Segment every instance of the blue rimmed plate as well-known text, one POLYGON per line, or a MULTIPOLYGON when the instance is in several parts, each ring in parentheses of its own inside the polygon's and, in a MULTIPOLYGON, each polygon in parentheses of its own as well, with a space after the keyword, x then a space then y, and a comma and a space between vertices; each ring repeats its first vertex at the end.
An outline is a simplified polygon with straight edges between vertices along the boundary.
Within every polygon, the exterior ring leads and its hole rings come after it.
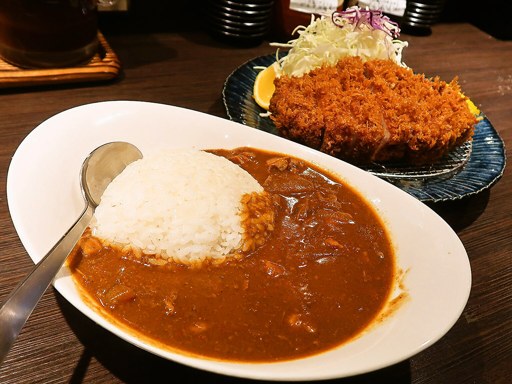
MULTIPOLYGON (((503 141, 488 119, 482 114, 482 119, 476 126, 472 144, 461 147, 455 150, 455 162, 446 164, 446 160, 435 166, 436 172, 431 171, 421 172, 411 168, 403 169, 396 169, 384 172, 377 166, 368 167, 366 170, 396 185, 418 199, 425 202, 435 202, 455 200, 479 193, 495 184, 503 174, 506 163, 505 150, 503 141)), ((275 60, 274 54, 255 58, 243 64, 232 72, 225 81, 222 95, 228 117, 232 120, 269 133, 280 135, 270 118, 260 115, 265 111, 257 105, 252 96, 254 81, 261 67, 270 66, 275 60)))

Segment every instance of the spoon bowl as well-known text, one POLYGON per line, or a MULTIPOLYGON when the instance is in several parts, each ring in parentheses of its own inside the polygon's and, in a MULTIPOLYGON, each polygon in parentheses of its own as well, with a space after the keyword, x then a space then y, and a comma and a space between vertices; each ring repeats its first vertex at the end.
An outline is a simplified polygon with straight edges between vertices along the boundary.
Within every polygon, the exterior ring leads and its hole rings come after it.
POLYGON ((138 148, 128 143, 122 142, 113 142, 101 146, 95 149, 83 163, 81 171, 81 185, 84 196, 87 202, 92 206, 97 207, 105 190, 115 176, 122 172, 127 165, 136 160, 142 158, 142 155, 138 148))
POLYGON ((6 356, 26 321, 72 250, 89 224, 105 190, 112 180, 125 169, 127 165, 143 157, 137 147, 125 142, 112 142, 96 148, 84 161, 81 168, 80 179, 83 194, 86 205, 79 218, 26 277, 11 293, 0 309, 0 365, 6 356))

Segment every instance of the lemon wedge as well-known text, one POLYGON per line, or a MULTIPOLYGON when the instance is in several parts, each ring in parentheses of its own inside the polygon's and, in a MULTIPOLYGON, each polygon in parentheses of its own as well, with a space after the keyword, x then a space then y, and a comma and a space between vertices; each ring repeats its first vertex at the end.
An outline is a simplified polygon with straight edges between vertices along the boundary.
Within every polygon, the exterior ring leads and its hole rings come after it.
POLYGON ((480 111, 476 105, 468 98, 465 99, 467 100, 465 100, 471 113, 476 116, 480 114, 480 111))
POLYGON ((276 69, 278 64, 277 62, 273 64, 262 70, 257 74, 253 87, 253 95, 254 99, 258 105, 266 110, 270 109, 269 108, 270 100, 275 90, 274 81, 276 77, 276 69))
POLYGON ((462 99, 464 99, 467 105, 469 110, 472 114, 476 116, 480 114, 480 110, 478 108, 465 94, 460 91, 459 92, 459 93, 462 99))

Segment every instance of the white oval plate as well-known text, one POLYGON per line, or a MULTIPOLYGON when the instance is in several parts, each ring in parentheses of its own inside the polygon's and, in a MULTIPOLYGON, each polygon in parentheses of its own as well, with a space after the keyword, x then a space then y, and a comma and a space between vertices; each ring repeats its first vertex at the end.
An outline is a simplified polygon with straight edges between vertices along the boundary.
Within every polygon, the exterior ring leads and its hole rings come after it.
POLYGON ((33 261, 38 262, 76 219, 84 207, 79 184, 79 170, 84 159, 94 148, 111 141, 126 141, 137 145, 142 152, 160 148, 194 147, 199 149, 250 146, 295 155, 336 173, 357 189, 378 212, 386 223, 395 247, 399 267, 407 271, 405 285, 410 298, 388 319, 351 342, 324 353, 303 359, 274 363, 237 363, 198 358, 161 349, 115 326, 87 305, 80 296, 66 268, 62 269, 54 283, 55 288, 74 306, 94 321, 130 343, 159 356, 194 367, 222 374, 256 379, 277 380, 315 380, 350 376, 382 368, 404 360, 425 349, 443 336, 459 318, 467 301, 471 285, 471 271, 466 252, 457 235, 440 217, 422 203, 394 186, 355 167, 327 155, 273 135, 233 122, 201 113, 167 105, 129 101, 112 101, 80 106, 57 114, 35 128, 19 146, 10 165, 7 182, 8 203, 13 222, 22 242, 33 261))

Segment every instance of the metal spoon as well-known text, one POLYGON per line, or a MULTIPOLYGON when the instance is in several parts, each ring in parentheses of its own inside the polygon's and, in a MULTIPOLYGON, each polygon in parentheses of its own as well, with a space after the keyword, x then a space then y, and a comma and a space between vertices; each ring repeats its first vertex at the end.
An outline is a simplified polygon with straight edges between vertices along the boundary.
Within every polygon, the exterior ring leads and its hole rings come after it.
POLYGON ((34 268, 29 274, 13 291, 0 309, 0 364, 4 359, 28 318, 44 293, 64 263, 67 257, 89 224, 105 190, 112 180, 125 169, 127 165, 138 159, 142 158, 141 152, 132 144, 121 142, 112 142, 99 147, 92 152, 85 160, 82 165, 80 179, 83 194, 87 205, 78 219, 66 233, 34 268))

